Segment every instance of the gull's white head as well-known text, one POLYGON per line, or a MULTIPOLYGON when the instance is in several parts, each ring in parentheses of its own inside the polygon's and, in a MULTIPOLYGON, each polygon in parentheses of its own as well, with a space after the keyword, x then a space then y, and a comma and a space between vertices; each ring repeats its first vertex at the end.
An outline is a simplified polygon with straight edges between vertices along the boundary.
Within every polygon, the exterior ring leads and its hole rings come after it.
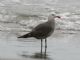
POLYGON ((62 17, 55 15, 57 14, 50 14, 48 18, 48 20, 54 20, 56 18, 60 18, 62 17))

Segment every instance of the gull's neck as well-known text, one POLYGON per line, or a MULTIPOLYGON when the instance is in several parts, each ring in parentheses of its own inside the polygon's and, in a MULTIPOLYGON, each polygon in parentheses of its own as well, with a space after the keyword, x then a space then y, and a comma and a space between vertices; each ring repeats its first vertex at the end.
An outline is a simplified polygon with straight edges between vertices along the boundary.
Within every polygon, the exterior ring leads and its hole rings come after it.
POLYGON ((52 19, 47 21, 48 25, 52 27, 53 29, 55 26, 55 19, 52 19))

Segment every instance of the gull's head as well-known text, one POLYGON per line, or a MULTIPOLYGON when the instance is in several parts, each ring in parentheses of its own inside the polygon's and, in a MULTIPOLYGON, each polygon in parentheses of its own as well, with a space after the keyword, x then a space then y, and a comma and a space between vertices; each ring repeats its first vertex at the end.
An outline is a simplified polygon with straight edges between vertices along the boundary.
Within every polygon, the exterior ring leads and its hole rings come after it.
POLYGON ((50 14, 48 18, 50 20, 54 20, 52 19, 59 18, 60 20, 61 17, 55 14, 50 14))

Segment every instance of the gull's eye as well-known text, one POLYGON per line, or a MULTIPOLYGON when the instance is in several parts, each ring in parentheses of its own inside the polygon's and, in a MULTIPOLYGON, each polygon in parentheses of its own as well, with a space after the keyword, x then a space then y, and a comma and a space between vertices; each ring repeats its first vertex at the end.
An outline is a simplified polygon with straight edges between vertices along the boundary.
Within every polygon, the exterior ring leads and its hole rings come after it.
POLYGON ((53 13, 52 16, 55 16, 53 13))

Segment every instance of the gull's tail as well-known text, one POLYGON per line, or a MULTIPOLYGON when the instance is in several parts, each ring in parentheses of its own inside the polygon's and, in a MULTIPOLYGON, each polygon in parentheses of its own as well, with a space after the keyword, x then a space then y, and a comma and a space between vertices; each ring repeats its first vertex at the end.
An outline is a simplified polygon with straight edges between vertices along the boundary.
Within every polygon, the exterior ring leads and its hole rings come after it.
POLYGON ((17 38, 27 38, 31 37, 31 34, 29 33, 24 35, 23 35, 17 38))

